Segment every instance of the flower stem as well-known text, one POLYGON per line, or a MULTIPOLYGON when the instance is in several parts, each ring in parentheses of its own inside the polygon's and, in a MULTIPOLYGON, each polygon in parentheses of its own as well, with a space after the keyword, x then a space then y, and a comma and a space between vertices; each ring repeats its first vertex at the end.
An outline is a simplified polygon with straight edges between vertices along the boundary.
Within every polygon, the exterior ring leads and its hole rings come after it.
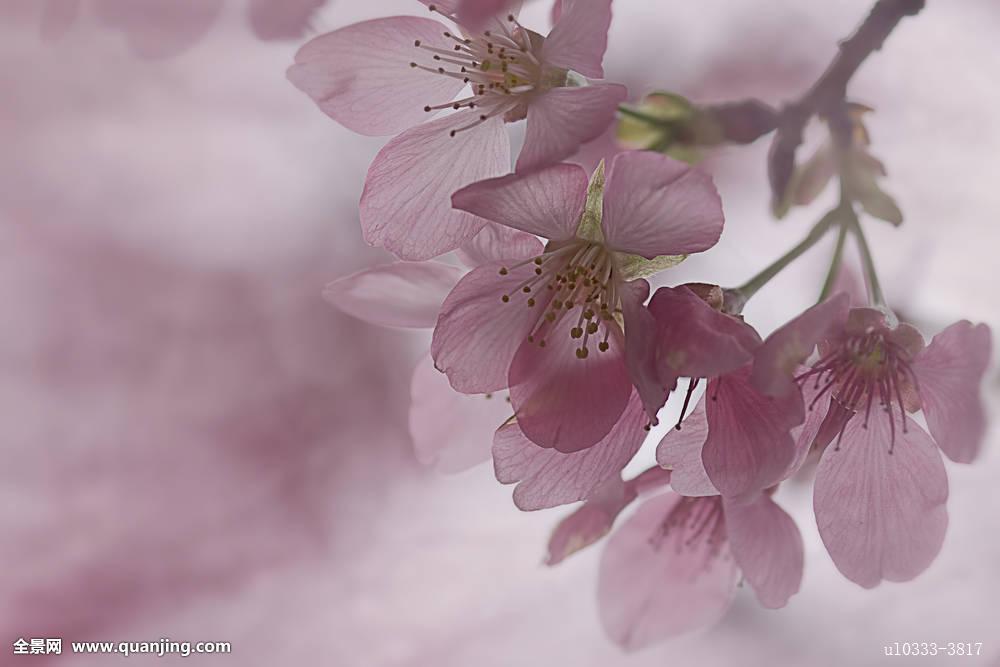
POLYGON ((854 235, 859 249, 866 283, 870 305, 884 313, 890 326, 895 326, 898 322, 898 318, 888 305, 878 277, 872 253, 862 227, 857 217, 852 211, 848 220, 851 231, 854 235))
POLYGON ((840 273, 842 261, 849 227, 841 220, 837 242, 828 273, 823 286, 818 302, 821 303, 827 299, 831 295, 837 279, 840 273))
POLYGON ((758 274, 742 285, 736 288, 724 290, 726 303, 724 310, 730 314, 740 314, 747 301, 751 298, 762 288, 788 266, 819 242, 827 233, 843 212, 843 207, 839 206, 830 211, 819 221, 802 241, 758 274))

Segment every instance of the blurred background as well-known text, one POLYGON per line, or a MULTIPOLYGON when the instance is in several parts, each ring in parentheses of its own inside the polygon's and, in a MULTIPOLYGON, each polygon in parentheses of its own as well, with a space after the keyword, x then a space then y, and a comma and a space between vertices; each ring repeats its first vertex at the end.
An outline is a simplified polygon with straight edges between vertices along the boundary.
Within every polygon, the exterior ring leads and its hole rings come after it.
MULTIPOLYGON (((129 657, 129 664, 428 666, 876 665, 901 660, 882 655, 888 642, 984 642, 983 656, 950 659, 955 664, 1000 666, 1000 636, 994 611, 1000 596, 1000 456, 995 429, 975 466, 951 466, 950 530, 940 557, 917 581, 864 591, 838 574, 818 540, 807 485, 783 487, 780 500, 798 520, 808 545, 804 587, 784 611, 764 611, 744 589, 724 622, 707 632, 626 656, 603 636, 596 609, 597 547, 551 570, 541 564, 548 532, 567 509, 528 514, 516 510, 488 464, 450 478, 420 467, 406 431, 410 375, 427 337, 368 326, 332 310, 319 296, 326 281, 391 258, 362 243, 356 207, 368 163, 384 140, 357 137, 324 116, 283 78, 297 47, 310 36, 377 15, 426 12, 415 0, 261 2, 257 0, 0 0, 0 532, 0 664, 105 665, 120 657, 69 654, 70 641, 230 641, 234 652, 226 656, 129 657), (9 648, 17 637, 62 637, 63 656, 19 658, 9 648)), ((1000 245, 1000 126, 997 122, 1000 9, 994 1, 934 2, 916 19, 907 19, 856 76, 850 94, 878 110, 868 118, 874 153, 889 165, 887 187, 908 219, 901 231, 873 220, 867 226, 889 296, 928 338, 958 318, 1000 325, 995 259, 1000 245)), ((633 99, 657 87, 703 102, 755 96, 775 104, 793 97, 812 82, 869 8, 871 1, 707 0, 697 3, 616 0, 606 75, 629 85, 633 99)), ((764 140, 752 146, 719 149, 708 162, 723 195, 728 225, 719 247, 668 274, 665 280, 739 284, 800 239, 834 195, 777 223, 769 219, 764 140)), ((815 299, 831 252, 832 237, 768 287, 748 309, 748 319, 765 334, 815 299)), ((548 0, 533 0, 523 15, 528 27, 547 24, 548 0)), ((993 367, 985 385, 992 414, 1000 410, 1000 381, 993 367)), ((588 163, 611 145, 608 137, 583 151, 588 163)), ((940 658, 907 658, 908 664, 952 664, 940 658)))

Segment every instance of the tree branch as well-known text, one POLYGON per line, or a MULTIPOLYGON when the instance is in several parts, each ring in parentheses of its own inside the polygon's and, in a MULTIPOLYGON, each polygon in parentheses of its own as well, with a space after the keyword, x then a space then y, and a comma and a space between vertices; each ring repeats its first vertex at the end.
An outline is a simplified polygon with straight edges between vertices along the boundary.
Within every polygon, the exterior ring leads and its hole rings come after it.
POLYGON ((821 76, 802 98, 785 106, 782 110, 777 132, 769 155, 768 170, 773 196, 778 202, 783 198, 794 169, 796 152, 802 141, 802 134, 806 124, 813 115, 822 114, 831 118, 835 136, 849 132, 849 124, 843 121, 847 85, 862 63, 874 52, 881 49, 886 39, 904 17, 915 15, 925 7, 925 0, 878 0, 863 23, 852 36, 841 42, 837 55, 821 76))

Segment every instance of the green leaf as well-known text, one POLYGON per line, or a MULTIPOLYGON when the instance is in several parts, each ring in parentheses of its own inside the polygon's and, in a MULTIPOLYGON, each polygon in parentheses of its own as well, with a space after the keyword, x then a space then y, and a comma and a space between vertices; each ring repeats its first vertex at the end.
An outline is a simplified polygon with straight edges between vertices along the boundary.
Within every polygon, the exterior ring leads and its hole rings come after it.
POLYGON ((605 181, 605 163, 603 159, 592 175, 588 189, 585 210, 576 233, 576 237, 596 243, 604 243, 604 238, 602 229, 603 207, 603 200, 605 181))
POLYGON ((626 281, 630 281, 649 277, 667 269, 677 266, 686 259, 687 255, 672 256, 666 255, 654 257, 653 259, 647 259, 639 255, 619 253, 616 256, 619 271, 622 279, 626 281))

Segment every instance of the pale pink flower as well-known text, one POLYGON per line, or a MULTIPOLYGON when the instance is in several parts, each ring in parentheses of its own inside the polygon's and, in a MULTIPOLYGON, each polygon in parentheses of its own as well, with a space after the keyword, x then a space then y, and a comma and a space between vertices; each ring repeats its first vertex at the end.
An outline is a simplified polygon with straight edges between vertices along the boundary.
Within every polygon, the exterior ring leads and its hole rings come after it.
MULTIPOLYGON (((705 416, 704 431, 697 431, 703 445, 697 449, 713 486, 722 495, 736 499, 752 496, 786 478, 797 456, 796 444, 791 431, 803 421, 801 396, 793 394, 775 398, 765 395, 749 381, 754 350, 762 343, 756 332, 741 319, 724 313, 713 307, 687 287, 658 289, 647 308, 654 345, 637 364, 647 366, 646 393, 656 399, 646 403, 653 417, 680 377, 689 378, 688 392, 682 412, 682 420, 696 386, 703 380, 708 380, 704 397, 696 412, 705 416)), ((677 429, 691 429, 696 422, 689 419, 677 429)))
POLYGON ((669 491, 645 502, 608 540, 600 566, 598 597, 601 621, 610 638, 627 650, 641 649, 652 643, 710 626, 722 618, 733 601, 740 573, 765 608, 781 608, 800 587, 804 558, 803 540, 792 518, 766 494, 759 494, 747 503, 735 503, 718 496, 684 497, 669 491))
POLYGON ((456 207, 498 223, 550 239, 545 251, 530 261, 488 263, 467 274, 445 301, 432 341, 432 355, 457 390, 468 393, 490 392, 509 387, 519 426, 532 442, 567 453, 584 449, 600 441, 617 423, 632 394, 632 381, 625 363, 625 336, 620 319, 623 310, 639 306, 648 294, 648 284, 641 278, 678 262, 677 256, 706 250, 717 242, 724 223, 718 193, 705 173, 656 153, 630 153, 615 156, 604 188, 603 166, 598 169, 588 195, 588 178, 580 166, 562 164, 525 175, 513 175, 478 183, 454 194, 456 207))
MULTIPOLYGON (((412 375, 409 426, 416 457, 420 462, 447 473, 465 470, 488 459, 494 430, 510 417, 513 411, 506 395, 490 393, 470 395, 453 391, 444 375, 437 371, 428 353, 421 357, 412 375)), ((340 310, 368 322, 387 327, 430 328, 435 325, 442 302, 468 269, 443 262, 400 262, 366 269, 333 281, 324 290, 325 299, 340 310)), ((473 266, 505 257, 525 258, 537 255, 542 249, 541 243, 531 235, 489 224, 460 253, 467 265, 473 266)))
POLYGON ((602 61, 611 17, 610 0, 591 0, 569 3, 547 38, 522 27, 514 13, 493 18, 483 32, 470 31, 455 14, 458 0, 423 1, 433 12, 459 25, 458 31, 432 19, 398 16, 354 24, 312 40, 299 51, 287 77, 315 100, 322 110, 349 129, 367 135, 397 135, 378 153, 369 170, 360 204, 361 225, 367 243, 385 247, 402 259, 423 260, 453 250, 474 236, 486 223, 480 218, 451 208, 451 194, 469 184, 509 172, 510 146, 504 123, 527 119, 525 142, 517 163, 518 172, 557 162, 573 153, 581 143, 597 137, 610 123, 627 90, 618 84, 590 84, 584 77, 603 77, 602 61), (426 120, 446 108, 454 112, 436 120, 426 120))
POLYGON ((814 502, 820 533, 837 567, 848 578, 865 587, 873 587, 882 580, 901 581, 912 579, 929 566, 940 549, 947 526, 948 481, 938 448, 956 462, 971 462, 978 453, 986 428, 985 411, 980 394, 981 384, 991 353, 991 335, 988 327, 963 321, 950 326, 925 347, 922 335, 909 324, 889 325, 885 313, 871 308, 847 309, 847 296, 840 295, 807 311, 772 335, 759 350, 754 372, 755 383, 772 395, 798 391, 795 379, 801 386, 811 413, 800 436, 800 447, 824 450, 816 475, 814 502), (930 435, 906 414, 923 409, 930 435), (821 356, 811 369, 798 370, 817 345, 821 356))

